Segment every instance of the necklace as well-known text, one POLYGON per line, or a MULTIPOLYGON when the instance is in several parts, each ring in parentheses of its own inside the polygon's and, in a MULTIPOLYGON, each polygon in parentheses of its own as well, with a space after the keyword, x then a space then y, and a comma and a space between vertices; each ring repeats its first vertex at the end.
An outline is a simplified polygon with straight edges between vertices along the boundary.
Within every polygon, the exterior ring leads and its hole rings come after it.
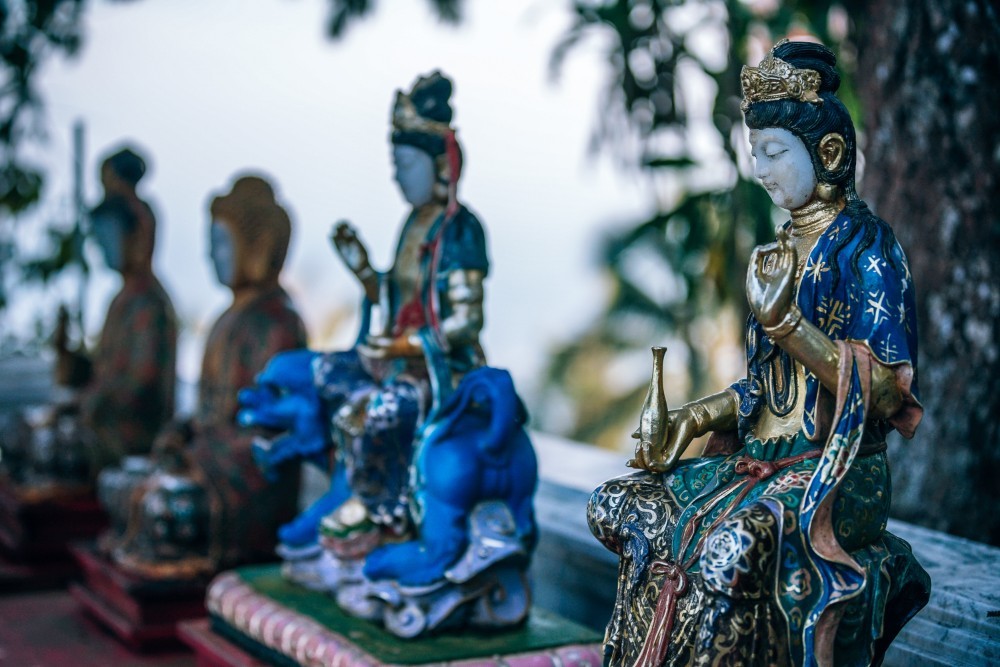
POLYGON ((828 227, 839 214, 846 204, 842 199, 832 202, 822 200, 816 197, 807 204, 791 212, 791 218, 790 235, 794 237, 811 237, 820 233, 828 227))

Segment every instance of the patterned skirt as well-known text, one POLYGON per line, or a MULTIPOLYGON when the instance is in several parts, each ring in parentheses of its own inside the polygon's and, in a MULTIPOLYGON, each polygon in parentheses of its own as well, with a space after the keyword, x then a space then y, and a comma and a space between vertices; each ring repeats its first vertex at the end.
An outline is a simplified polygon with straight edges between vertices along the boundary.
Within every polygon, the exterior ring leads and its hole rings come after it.
MULTIPOLYGON (((816 466, 817 445, 801 436, 766 443, 753 439, 733 455, 687 460, 666 474, 640 472, 608 481, 594 492, 587 512, 592 532, 606 547, 620 555, 618 594, 605 639, 606 662, 611 665, 803 664, 813 652, 803 645, 803 626, 817 614, 814 582, 821 580, 798 522, 800 506, 816 466)), ((867 573, 863 594, 848 603, 836 631, 835 660, 837 665, 876 665, 899 628, 926 602, 930 580, 914 559, 908 545, 885 531, 892 489, 884 452, 856 458, 841 486, 833 508, 832 520, 838 542, 867 573)))

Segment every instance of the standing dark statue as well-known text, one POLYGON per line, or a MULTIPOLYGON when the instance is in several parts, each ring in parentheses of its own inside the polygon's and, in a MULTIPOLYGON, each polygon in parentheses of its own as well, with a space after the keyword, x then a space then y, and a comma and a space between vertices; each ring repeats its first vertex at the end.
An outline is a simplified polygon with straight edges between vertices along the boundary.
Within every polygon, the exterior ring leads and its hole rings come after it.
POLYGON ((105 475, 102 491, 105 498, 121 498, 120 488, 138 487, 124 508, 108 507, 124 535, 112 537, 110 548, 118 565, 133 573, 152 578, 187 578, 205 575, 223 567, 272 557, 277 526, 295 516, 299 472, 291 465, 278 471, 276 483, 268 484, 254 464, 251 449, 253 432, 236 424, 238 390, 251 384, 268 359, 282 351, 306 345, 304 325, 278 280, 290 241, 291 223, 268 182, 254 175, 237 178, 230 193, 212 199, 209 230, 212 262, 219 281, 233 291, 233 302, 215 323, 209 335, 203 360, 196 414, 190 422, 174 424, 159 435, 154 452, 156 472, 138 484, 124 480, 119 470, 105 475))
POLYGON ((891 492, 884 436, 893 429, 911 438, 923 412, 917 398, 914 291, 906 259, 889 226, 873 214, 855 192, 856 136, 850 116, 835 95, 839 82, 833 53, 819 44, 783 41, 757 66, 742 70, 743 102, 757 176, 777 206, 789 210, 792 218, 778 229, 776 243, 755 249, 746 280, 751 312, 746 331, 747 375, 724 391, 668 412, 652 400, 642 419, 633 466, 644 471, 608 481, 593 493, 588 517, 595 536, 621 557, 618 596, 605 639, 606 657, 611 665, 761 664, 830 665, 877 665, 900 628, 928 601, 930 581, 905 542, 885 531, 891 492), (703 457, 678 463, 679 456, 695 436, 714 433, 703 457))
MULTIPOLYGON (((95 434, 98 454, 97 469, 116 463, 125 455, 148 454, 158 431, 173 417, 176 370, 177 322, 171 302, 152 270, 156 225, 152 209, 136 194, 136 187, 146 171, 145 160, 128 148, 115 153, 103 161, 101 171, 104 199, 91 212, 92 233, 109 268, 121 274, 123 286, 111 303, 92 362, 92 377, 82 390, 80 408, 82 424, 95 434)), ((66 359, 74 355, 59 344, 60 367, 67 367, 66 359)), ((57 341, 65 340, 63 335, 57 335, 57 341)))

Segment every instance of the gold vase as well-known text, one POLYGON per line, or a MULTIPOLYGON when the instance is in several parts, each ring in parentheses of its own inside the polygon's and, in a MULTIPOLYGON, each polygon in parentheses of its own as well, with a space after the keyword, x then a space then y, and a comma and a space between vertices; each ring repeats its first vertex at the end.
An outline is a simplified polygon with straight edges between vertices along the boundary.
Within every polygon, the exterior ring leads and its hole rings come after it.
POLYGON ((652 347, 653 363, 652 374, 649 387, 640 415, 639 427, 633 436, 639 440, 637 451, 641 448, 653 455, 654 460, 645 462, 648 464, 662 458, 668 434, 667 404, 663 384, 663 366, 666 347, 652 347))

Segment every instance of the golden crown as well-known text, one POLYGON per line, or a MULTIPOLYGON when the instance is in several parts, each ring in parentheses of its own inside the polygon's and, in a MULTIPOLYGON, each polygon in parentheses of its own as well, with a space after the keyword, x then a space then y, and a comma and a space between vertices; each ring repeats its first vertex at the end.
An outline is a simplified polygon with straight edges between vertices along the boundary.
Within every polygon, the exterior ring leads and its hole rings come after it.
POLYGON ((429 75, 419 77, 408 94, 398 89, 392 112, 392 126, 394 131, 409 132, 416 132, 444 137, 453 132, 452 128, 449 123, 437 121, 421 115, 413 101, 413 95, 422 88, 437 84, 444 76, 436 70, 429 75))
POLYGON ((799 69, 773 55, 774 49, 789 40, 782 40, 776 44, 771 53, 763 59, 758 67, 744 66, 741 72, 741 85, 743 96, 740 108, 745 112, 754 102, 788 99, 820 104, 824 101, 817 95, 821 84, 820 73, 811 69, 799 69))
POLYGON ((397 91, 392 117, 392 125, 394 130, 408 132, 417 132, 435 135, 444 136, 453 130, 448 124, 428 119, 418 113, 410 97, 402 92, 397 91))

